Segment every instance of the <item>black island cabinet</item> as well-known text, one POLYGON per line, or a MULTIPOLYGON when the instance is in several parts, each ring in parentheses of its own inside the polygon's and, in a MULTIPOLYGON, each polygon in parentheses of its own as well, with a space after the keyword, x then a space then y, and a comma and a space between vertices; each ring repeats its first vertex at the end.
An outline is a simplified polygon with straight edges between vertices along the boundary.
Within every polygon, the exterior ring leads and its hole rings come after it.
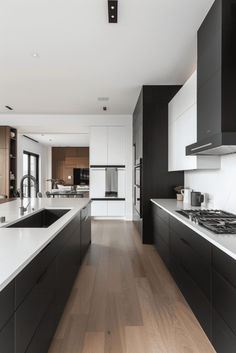
POLYGON ((230 256, 215 246, 171 215, 156 204, 152 203, 152 214, 155 244, 156 249, 165 264, 169 270, 189 305, 215 349, 217 353, 235 353, 236 347, 236 261, 230 256))
POLYGON ((70 293, 81 263, 91 241, 91 209, 90 203, 75 215, 72 219, 61 231, 17 276, 11 283, 0 292, 0 353, 47 353, 52 339, 70 293))

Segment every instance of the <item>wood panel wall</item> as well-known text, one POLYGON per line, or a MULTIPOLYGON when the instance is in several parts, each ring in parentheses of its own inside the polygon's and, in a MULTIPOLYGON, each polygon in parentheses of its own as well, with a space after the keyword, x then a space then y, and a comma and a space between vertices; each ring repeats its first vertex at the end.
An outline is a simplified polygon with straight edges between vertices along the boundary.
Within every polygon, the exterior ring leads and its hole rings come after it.
POLYGON ((66 184, 74 184, 73 175, 73 168, 89 168, 89 147, 52 147, 52 178, 56 178, 63 179, 66 184), (71 179, 68 179, 68 176, 71 176, 71 179))

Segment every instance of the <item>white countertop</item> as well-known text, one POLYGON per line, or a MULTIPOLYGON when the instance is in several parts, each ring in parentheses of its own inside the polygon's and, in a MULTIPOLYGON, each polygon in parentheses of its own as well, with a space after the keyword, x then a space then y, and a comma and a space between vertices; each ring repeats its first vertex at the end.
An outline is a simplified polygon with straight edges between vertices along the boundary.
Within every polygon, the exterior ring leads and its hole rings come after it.
POLYGON ((167 212, 181 222, 190 228, 194 231, 217 247, 236 260, 236 234, 216 234, 192 222, 185 217, 180 214, 176 212, 176 210, 185 209, 202 209, 199 207, 191 207, 191 205, 186 205, 181 201, 177 201, 174 199, 152 199, 151 201, 158 206, 167 212))
MULTIPOLYGON (((90 200, 86 198, 73 199, 69 198, 59 198, 55 199, 49 198, 43 198, 39 199, 31 199, 31 209, 22 216, 19 215, 20 199, 6 203, 0 205, 0 216, 6 216, 6 223, 0 225, 0 291, 11 282, 11 280, 17 276, 27 264, 29 264, 32 260, 70 221, 80 210, 88 204, 90 200), (37 212, 43 208, 70 209, 67 213, 49 227, 47 228, 4 228, 7 226, 17 221, 17 220, 25 218, 29 215, 37 212), (33 207, 35 210, 31 211, 33 207)), ((24 199, 24 205, 26 205, 30 200, 24 199)))

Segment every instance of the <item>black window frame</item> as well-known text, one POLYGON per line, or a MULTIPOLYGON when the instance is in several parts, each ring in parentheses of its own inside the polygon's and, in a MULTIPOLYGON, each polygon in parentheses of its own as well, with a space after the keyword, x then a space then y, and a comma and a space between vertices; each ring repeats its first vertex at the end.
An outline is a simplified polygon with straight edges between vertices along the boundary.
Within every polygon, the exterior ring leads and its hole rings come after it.
MULTIPOLYGON (((39 155, 32 152, 30 152, 25 150, 24 149, 23 154, 27 155, 28 159, 28 169, 27 174, 30 175, 31 175, 30 170, 31 172, 31 165, 30 158, 31 156, 36 157, 36 179, 37 183, 36 190, 36 195, 39 190, 39 155)), ((28 181, 28 197, 31 197, 31 182, 29 178, 28 181)))

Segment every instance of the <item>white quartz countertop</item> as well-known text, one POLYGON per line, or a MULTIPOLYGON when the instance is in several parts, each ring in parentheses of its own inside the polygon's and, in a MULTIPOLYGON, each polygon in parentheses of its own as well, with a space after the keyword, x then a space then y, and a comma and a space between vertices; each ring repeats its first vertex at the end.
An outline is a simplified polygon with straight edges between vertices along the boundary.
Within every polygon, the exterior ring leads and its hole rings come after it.
MULTIPOLYGON (((12 279, 16 277, 26 265, 30 263, 35 256, 63 229, 78 212, 90 202, 90 199, 86 198, 73 199, 71 198, 59 198, 55 199, 47 198, 43 198, 39 199, 31 199, 31 206, 24 216, 20 216, 19 211, 20 199, 6 203, 0 205, 0 216, 6 216, 6 223, 0 225, 0 291, 10 283, 12 279), (7 228, 5 227, 21 219, 25 218, 31 214, 35 213, 44 208, 65 209, 69 209, 71 210, 47 228, 7 228)), ((26 206, 30 200, 24 199, 24 205, 26 206)))
POLYGON ((236 260, 236 234, 216 234, 192 222, 185 217, 175 211, 185 209, 202 209, 199 207, 191 207, 191 205, 187 205, 180 201, 176 201, 175 199, 151 199, 152 202, 167 212, 181 222, 217 247, 236 260))

